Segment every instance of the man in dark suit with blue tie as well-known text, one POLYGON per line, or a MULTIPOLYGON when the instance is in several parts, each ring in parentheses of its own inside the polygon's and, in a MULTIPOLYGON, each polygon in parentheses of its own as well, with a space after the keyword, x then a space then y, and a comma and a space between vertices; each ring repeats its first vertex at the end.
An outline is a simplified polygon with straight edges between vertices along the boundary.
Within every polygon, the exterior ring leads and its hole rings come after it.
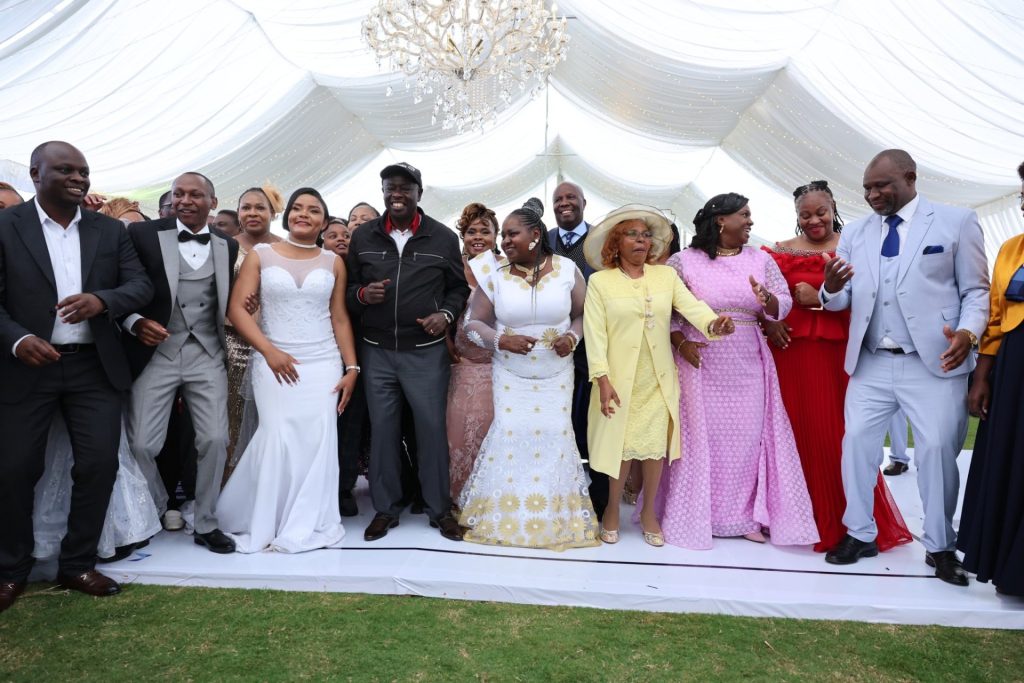
POLYGON ((47 142, 33 150, 29 170, 37 191, 35 199, 0 212, 0 444, 0 582, 0 612, 10 606, 22 592, 32 566, 34 486, 44 472, 44 453, 49 427, 57 410, 62 411, 71 439, 74 462, 68 529, 59 552, 58 582, 65 587, 99 597, 119 593, 118 584, 95 570, 97 547, 117 471, 123 395, 132 383, 117 321, 147 304, 153 296, 152 286, 120 221, 80 208, 90 186, 88 165, 81 151, 64 142, 47 142))
MULTIPOLYGON (((585 260, 583 247, 591 226, 582 217, 587 203, 582 188, 571 182, 560 182, 553 194, 553 208, 558 229, 549 231, 548 238, 554 252, 573 261, 587 280, 594 271, 585 260)), ((578 449, 583 459, 588 461, 587 430, 587 418, 591 391, 584 339, 578 344, 574 354, 574 390, 572 408, 572 421, 578 449)), ((590 494, 595 511, 600 519, 608 502, 608 476, 588 469, 591 479, 590 494)))

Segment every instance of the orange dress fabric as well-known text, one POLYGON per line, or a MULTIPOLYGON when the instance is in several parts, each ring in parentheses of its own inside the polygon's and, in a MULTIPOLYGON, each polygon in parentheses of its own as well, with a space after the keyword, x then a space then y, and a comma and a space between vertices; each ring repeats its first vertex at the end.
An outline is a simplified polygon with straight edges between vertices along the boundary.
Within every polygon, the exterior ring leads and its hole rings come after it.
MULTIPOLYGON (((782 398, 791 422, 812 505, 816 525, 821 539, 814 549, 824 553, 836 546, 847 533, 842 519, 846 504, 841 475, 842 441, 844 433, 844 399, 849 378, 843 370, 849 323, 849 311, 833 312, 799 306, 794 299, 794 306, 784 322, 791 327, 791 342, 785 350, 770 344, 777 369, 782 398)), ((874 514, 878 529, 877 544, 881 551, 912 541, 912 537, 880 472, 874 494, 874 514)), ((791 250, 777 245, 773 249, 762 247, 776 261, 792 292, 800 281, 817 289, 822 285, 825 259, 820 253, 791 250)))

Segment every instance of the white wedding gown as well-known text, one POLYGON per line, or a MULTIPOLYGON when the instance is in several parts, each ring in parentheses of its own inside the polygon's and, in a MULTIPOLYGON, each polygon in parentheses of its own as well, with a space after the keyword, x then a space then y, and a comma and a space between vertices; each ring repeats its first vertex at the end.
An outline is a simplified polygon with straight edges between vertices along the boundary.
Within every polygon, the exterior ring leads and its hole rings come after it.
MULTIPOLYGON (((58 413, 51 424, 44 457, 45 467, 43 476, 36 485, 33 515, 34 548, 33 555, 38 560, 46 561, 59 555, 61 541, 66 533, 71 494, 73 458, 70 439, 63 417, 58 413)), ((119 466, 98 546, 97 555, 102 558, 113 557, 116 548, 145 541, 161 530, 159 517, 147 483, 128 447, 125 431, 122 426, 118 455, 119 466)))
POLYGON ((314 259, 296 260, 282 257, 269 245, 256 245, 261 271, 260 298, 260 328, 274 346, 297 359, 298 382, 293 385, 278 383, 263 357, 254 350, 252 360, 252 387, 260 421, 236 468, 219 497, 216 514, 221 528, 235 540, 238 552, 251 553, 267 550, 292 553, 340 545, 344 535, 338 505, 337 394, 333 390, 344 372, 331 321, 329 306, 334 283, 333 265, 337 256, 322 250, 314 259))

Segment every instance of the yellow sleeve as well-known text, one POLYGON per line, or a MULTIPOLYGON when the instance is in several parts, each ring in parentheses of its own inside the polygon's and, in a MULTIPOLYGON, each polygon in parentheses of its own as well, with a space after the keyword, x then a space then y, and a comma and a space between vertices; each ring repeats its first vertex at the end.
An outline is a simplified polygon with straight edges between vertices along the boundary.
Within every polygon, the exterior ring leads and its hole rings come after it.
POLYGON ((720 338, 711 334, 709 329, 711 324, 719 316, 704 302, 696 298, 679 277, 674 277, 673 300, 673 308, 708 339, 713 340, 720 338))
POLYGON ((587 289, 584 308, 584 334, 586 354, 589 368, 589 378, 592 382, 597 377, 608 375, 609 367, 607 356, 608 342, 607 322, 605 304, 600 288, 601 278, 591 276, 587 289))
POLYGON ((1011 242, 1007 241, 1000 250, 994 265, 990 291, 990 298, 989 317, 986 330, 983 334, 979 344, 979 353, 986 355, 996 355, 1000 346, 1003 335, 1002 324, 1002 315, 1006 304, 1004 296, 1009 280, 1012 276, 1015 269, 1016 262, 1010 259, 1014 250, 1008 248, 1011 242))

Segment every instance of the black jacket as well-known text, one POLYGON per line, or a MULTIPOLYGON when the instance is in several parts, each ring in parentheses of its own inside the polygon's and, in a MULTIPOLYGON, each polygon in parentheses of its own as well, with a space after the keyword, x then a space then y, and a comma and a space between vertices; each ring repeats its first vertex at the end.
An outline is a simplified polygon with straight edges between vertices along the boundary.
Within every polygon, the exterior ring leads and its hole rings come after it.
POLYGON ((363 225, 353 234, 346 262, 348 275, 347 303, 350 314, 360 321, 362 341, 390 350, 410 350, 444 342, 445 336, 429 336, 416 320, 436 312, 445 311, 454 319, 462 313, 469 291, 464 272, 459 240, 455 232, 419 211, 421 219, 419 228, 406 244, 400 257, 395 243, 384 227, 387 214, 363 225), (390 279, 384 303, 374 305, 363 304, 358 297, 359 290, 370 283, 390 279))
MULTIPOLYGON (((11 354, 13 343, 29 333, 48 341, 53 331, 57 300, 55 280, 47 246, 34 201, 30 200, 0 212, 0 404, 21 401, 33 388, 40 371, 24 364, 11 354)), ((101 364, 112 386, 120 390, 129 389, 131 381, 128 365, 121 343, 121 333, 118 320, 144 307, 153 297, 154 289, 121 222, 98 213, 82 209, 79 230, 82 260, 82 291, 97 295, 106 305, 108 311, 88 321, 101 364)))

